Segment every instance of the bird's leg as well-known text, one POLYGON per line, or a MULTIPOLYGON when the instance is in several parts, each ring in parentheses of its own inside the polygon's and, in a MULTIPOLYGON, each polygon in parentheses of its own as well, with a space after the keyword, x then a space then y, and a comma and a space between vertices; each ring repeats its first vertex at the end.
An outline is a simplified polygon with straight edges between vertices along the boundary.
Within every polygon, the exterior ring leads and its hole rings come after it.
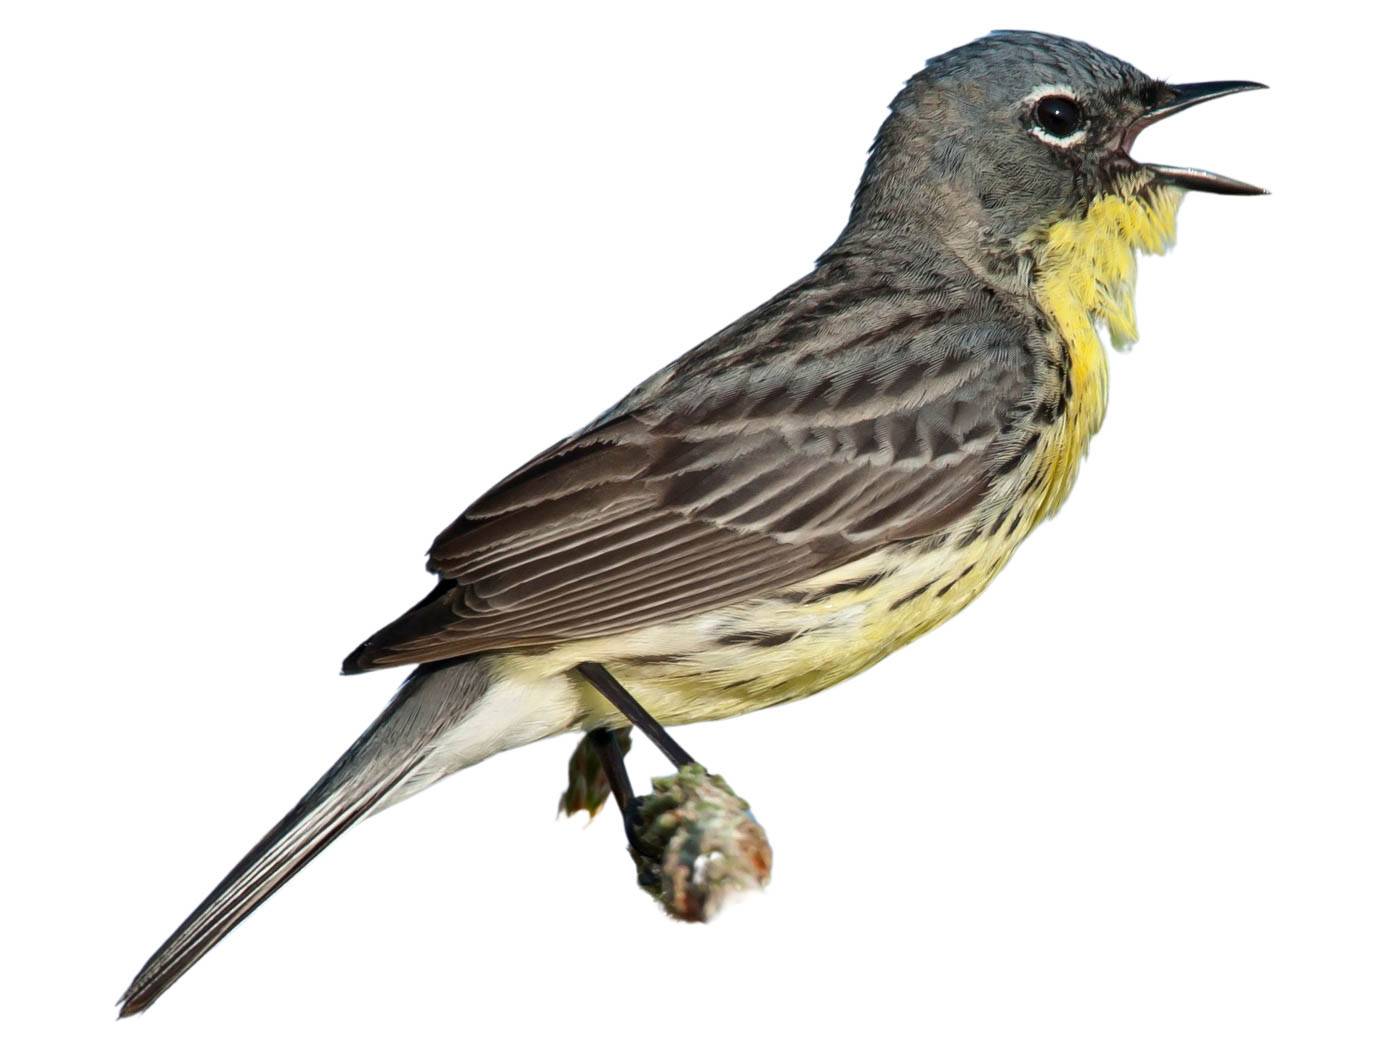
POLYGON ((607 781, 620 811, 627 840, 632 850, 638 853, 648 854, 650 849, 641 842, 636 822, 637 818, 636 798, 624 762, 625 753, 617 731, 607 728, 597 728, 587 733, 584 740, 598 755, 607 781))
MULTIPOLYGON (((650 891, 657 882, 657 864, 663 853, 642 839, 642 815, 624 766, 624 755, 613 732, 603 727, 586 735, 599 755, 612 791, 616 796, 628 842, 639 867, 641 886, 650 891)), ((586 662, 576 666, 579 672, 636 727, 640 729, 678 769, 696 762, 600 663, 586 662)))
POLYGON ((593 662, 584 662, 577 665, 577 670, 598 692, 615 706, 629 721, 650 739, 673 764, 677 770, 696 762, 610 673, 603 665, 593 662))
POLYGON ((633 790, 624 762, 624 752, 617 732, 608 728, 597 728, 587 733, 586 741, 591 744, 597 753, 611 791, 622 810, 629 806, 635 798, 633 790))

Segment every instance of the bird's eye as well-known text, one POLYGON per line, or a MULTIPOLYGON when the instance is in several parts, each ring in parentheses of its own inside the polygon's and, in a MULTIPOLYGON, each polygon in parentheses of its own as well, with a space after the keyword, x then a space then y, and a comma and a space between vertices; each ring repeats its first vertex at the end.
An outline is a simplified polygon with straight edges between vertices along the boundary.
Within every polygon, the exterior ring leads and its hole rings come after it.
POLYGON ((1084 122, 1084 116, 1078 103, 1070 97, 1059 95, 1051 95, 1038 100, 1033 111, 1033 118, 1037 127, 1052 137, 1060 139, 1068 138, 1079 130, 1084 122))

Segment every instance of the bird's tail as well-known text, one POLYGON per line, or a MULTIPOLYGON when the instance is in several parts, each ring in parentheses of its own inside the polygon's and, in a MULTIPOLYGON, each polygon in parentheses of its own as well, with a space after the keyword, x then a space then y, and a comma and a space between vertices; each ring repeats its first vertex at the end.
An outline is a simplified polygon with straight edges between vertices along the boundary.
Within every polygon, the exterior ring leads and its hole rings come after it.
POLYGON ((419 767, 442 732, 459 723, 488 687, 488 671, 481 661, 467 660, 460 663, 420 667, 407 678, 386 710, 278 824, 243 858, 147 962, 119 1001, 121 1018, 143 1011, 230 931, 342 833, 374 809, 419 767))

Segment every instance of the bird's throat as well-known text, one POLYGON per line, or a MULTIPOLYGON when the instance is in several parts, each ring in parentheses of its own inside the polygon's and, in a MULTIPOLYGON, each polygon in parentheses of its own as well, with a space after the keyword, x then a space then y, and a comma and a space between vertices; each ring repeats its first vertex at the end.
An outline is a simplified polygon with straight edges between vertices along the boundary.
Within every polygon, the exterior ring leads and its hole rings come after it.
POLYGON ((1081 217, 1058 222, 1045 229, 1034 249, 1035 271, 1034 294, 1062 342, 1066 409, 1048 440, 1049 479, 1042 515, 1053 514, 1067 494, 1086 446, 1103 421, 1108 393, 1108 366, 1098 329, 1105 327, 1117 349, 1128 346, 1137 339, 1134 297, 1137 252, 1161 254, 1174 242, 1181 190, 1153 185, 1143 192, 1098 197, 1081 217))
POLYGON ((1036 287, 1039 301, 1071 344, 1092 337, 1097 323, 1106 326, 1117 349, 1133 343, 1137 338, 1134 298, 1137 252, 1161 254, 1171 246, 1176 236, 1176 214, 1183 192, 1165 185, 1127 196, 1109 195, 1095 199, 1083 216, 1058 222, 1047 228, 1036 250, 1036 287))

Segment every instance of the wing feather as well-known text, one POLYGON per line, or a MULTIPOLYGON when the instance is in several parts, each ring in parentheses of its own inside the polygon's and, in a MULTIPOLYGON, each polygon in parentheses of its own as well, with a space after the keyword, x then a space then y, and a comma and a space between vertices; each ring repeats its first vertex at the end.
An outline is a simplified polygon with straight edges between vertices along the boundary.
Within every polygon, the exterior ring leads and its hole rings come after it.
POLYGON ((1015 424, 1033 406, 1039 358, 1029 351, 1030 332, 985 312, 991 307, 967 288, 939 287, 934 295, 889 293, 884 279, 873 296, 845 270, 840 278, 817 272, 656 376, 587 429, 536 457, 475 502, 433 544, 427 564, 442 580, 428 597, 368 640, 344 664, 348 672, 614 633, 672 620, 761 595, 829 570, 885 544, 951 528, 981 502, 1015 424))

